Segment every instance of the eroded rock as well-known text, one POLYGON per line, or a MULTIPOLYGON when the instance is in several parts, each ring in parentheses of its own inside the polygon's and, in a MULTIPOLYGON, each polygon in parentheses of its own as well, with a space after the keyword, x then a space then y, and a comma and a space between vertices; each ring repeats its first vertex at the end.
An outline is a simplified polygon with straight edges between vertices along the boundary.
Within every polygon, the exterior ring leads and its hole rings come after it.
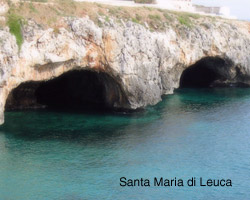
POLYGON ((88 18, 65 18, 65 23, 69 27, 61 28, 56 32, 52 29, 44 29, 31 21, 26 24, 23 29, 24 42, 19 53, 14 37, 10 34, 8 30, 0 30, 0 123, 3 123, 3 114, 6 100, 11 91, 23 82, 32 81, 43 81, 50 80, 62 74, 71 70, 87 70, 105 73, 114 79, 126 98, 125 103, 119 102, 111 102, 119 108, 130 109, 142 108, 148 105, 154 105, 160 101, 163 94, 168 94, 172 93, 174 89, 179 87, 181 74, 188 67, 193 65, 200 60, 207 57, 211 58, 217 57, 225 61, 229 61, 230 65, 223 69, 218 65, 218 72, 222 70, 225 83, 235 83, 239 82, 245 85, 250 85, 250 46, 249 23, 243 22, 233 21, 229 23, 217 22, 213 24, 196 26, 191 29, 183 26, 168 29, 164 32, 151 32, 143 26, 130 22, 119 24, 113 23, 109 26, 107 25, 101 28, 96 25, 88 18))

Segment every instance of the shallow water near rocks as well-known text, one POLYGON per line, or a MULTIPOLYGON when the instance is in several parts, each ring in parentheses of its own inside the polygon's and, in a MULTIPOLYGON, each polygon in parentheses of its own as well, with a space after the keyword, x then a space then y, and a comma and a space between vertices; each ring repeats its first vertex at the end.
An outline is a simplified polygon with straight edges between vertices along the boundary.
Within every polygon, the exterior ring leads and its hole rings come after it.
POLYGON ((129 114, 113 113, 84 113, 49 111, 21 111, 5 113, 5 124, 0 127, 0 199, 27 200, 60 199, 64 200, 97 199, 193 199, 249 199, 250 192, 250 89, 231 88, 227 89, 185 89, 177 90, 175 94, 164 97, 163 101, 155 106, 149 107, 143 112, 129 114), (186 180, 192 177, 222 179, 231 179, 234 187, 187 187, 184 181, 184 187, 153 187, 153 177, 176 178, 186 180), (151 180, 151 187, 120 187, 120 180, 123 176, 130 178, 147 178, 151 180))

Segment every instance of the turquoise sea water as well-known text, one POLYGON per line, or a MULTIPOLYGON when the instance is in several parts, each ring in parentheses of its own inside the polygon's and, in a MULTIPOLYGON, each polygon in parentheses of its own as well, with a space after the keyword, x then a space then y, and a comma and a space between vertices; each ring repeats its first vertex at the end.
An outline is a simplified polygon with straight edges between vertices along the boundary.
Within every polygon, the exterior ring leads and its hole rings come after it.
POLYGON ((143 112, 130 114, 112 113, 84 113, 47 111, 6 112, 5 117, 6 123, 0 127, 0 200, 45 200, 50 199, 71 200, 132 199, 154 200, 167 199, 229 199, 246 200, 250 198, 250 89, 182 89, 164 98, 162 102, 155 106, 149 107, 143 112), (147 178, 152 181, 154 177, 174 178, 186 180, 192 177, 207 179, 232 179, 233 187, 187 187, 184 181, 184 187, 120 187, 120 176, 130 178, 147 178))

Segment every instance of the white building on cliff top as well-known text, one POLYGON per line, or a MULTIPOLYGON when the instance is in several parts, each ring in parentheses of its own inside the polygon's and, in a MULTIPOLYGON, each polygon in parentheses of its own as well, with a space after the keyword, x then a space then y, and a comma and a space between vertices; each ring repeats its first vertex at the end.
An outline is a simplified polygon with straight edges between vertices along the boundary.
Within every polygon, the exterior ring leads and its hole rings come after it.
POLYGON ((74 0, 77 1, 84 1, 102 3, 111 5, 124 6, 130 6, 134 7, 139 6, 147 6, 160 8, 164 9, 177 10, 187 11, 191 12, 194 11, 194 7, 192 5, 192 0, 156 0, 156 3, 154 4, 143 4, 135 3, 134 0, 74 0))
MULTIPOLYGON (((145 4, 135 3, 134 0, 75 0, 73 1, 86 2, 93 2, 111 5, 118 6, 126 6, 135 7, 146 6, 172 10, 179 11, 193 12, 201 14, 212 15, 216 15, 228 18, 237 18, 233 16, 230 16, 230 8, 226 7, 210 7, 199 5, 193 5, 192 0, 155 0, 155 4, 145 4)), ((12 2, 17 3, 21 1, 30 1, 28 0, 11 0, 12 2)), ((1 7, 2 7, 0 4, 0 13, 2 12, 1 7)))
POLYGON ((193 12, 194 10, 194 6, 193 8, 192 1, 190 0, 157 0, 156 3, 157 3, 156 5, 161 8, 166 9, 177 10, 188 11, 193 12))
POLYGON ((228 18, 235 18, 230 16, 230 9, 227 7, 210 7, 197 5, 193 5, 192 0, 155 0, 156 4, 143 4, 135 3, 134 0, 74 0, 77 1, 85 1, 92 2, 101 3, 118 6, 129 6, 133 7, 142 6, 147 6, 159 8, 179 11, 194 12, 202 14, 211 15, 217 15, 228 18))

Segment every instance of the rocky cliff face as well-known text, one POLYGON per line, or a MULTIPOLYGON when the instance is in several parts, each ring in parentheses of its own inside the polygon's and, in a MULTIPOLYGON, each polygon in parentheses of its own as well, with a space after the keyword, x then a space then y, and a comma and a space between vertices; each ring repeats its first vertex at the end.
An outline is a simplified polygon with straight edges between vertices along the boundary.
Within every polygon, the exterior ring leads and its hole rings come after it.
MULTIPOLYGON (((22 83, 39 83, 53 79, 71 70, 84 70, 95 72, 98 77, 92 80, 98 80, 104 89, 103 95, 99 100, 103 99, 110 107, 126 109, 135 109, 158 103, 162 95, 173 93, 174 89, 179 87, 181 80, 183 85, 190 82, 199 84, 199 80, 191 82, 208 73, 210 77, 206 84, 212 85, 229 84, 242 84, 246 86, 250 85, 250 25, 246 22, 233 22, 223 23, 219 21, 212 24, 204 24, 190 28, 183 26, 176 28, 170 28, 164 32, 151 32, 142 26, 131 22, 119 24, 108 21, 102 29, 87 18, 66 18, 62 21, 66 26, 56 31, 52 29, 43 29, 30 20, 23 28, 24 42, 19 52, 14 36, 10 34, 8 28, 0 31, 0 124, 4 121, 3 116, 6 100, 12 101, 15 96, 12 91, 22 83), (194 73, 190 72, 184 73, 186 68, 193 69, 194 73), (190 77, 182 77, 185 75, 190 77)), ((22 88, 21 93, 24 97, 17 96, 15 101, 26 98, 25 103, 30 102, 27 98, 37 98, 36 93, 37 86, 22 88)), ((90 79, 89 84, 93 85, 90 79)), ((8 101, 8 105, 13 104, 8 101)))

